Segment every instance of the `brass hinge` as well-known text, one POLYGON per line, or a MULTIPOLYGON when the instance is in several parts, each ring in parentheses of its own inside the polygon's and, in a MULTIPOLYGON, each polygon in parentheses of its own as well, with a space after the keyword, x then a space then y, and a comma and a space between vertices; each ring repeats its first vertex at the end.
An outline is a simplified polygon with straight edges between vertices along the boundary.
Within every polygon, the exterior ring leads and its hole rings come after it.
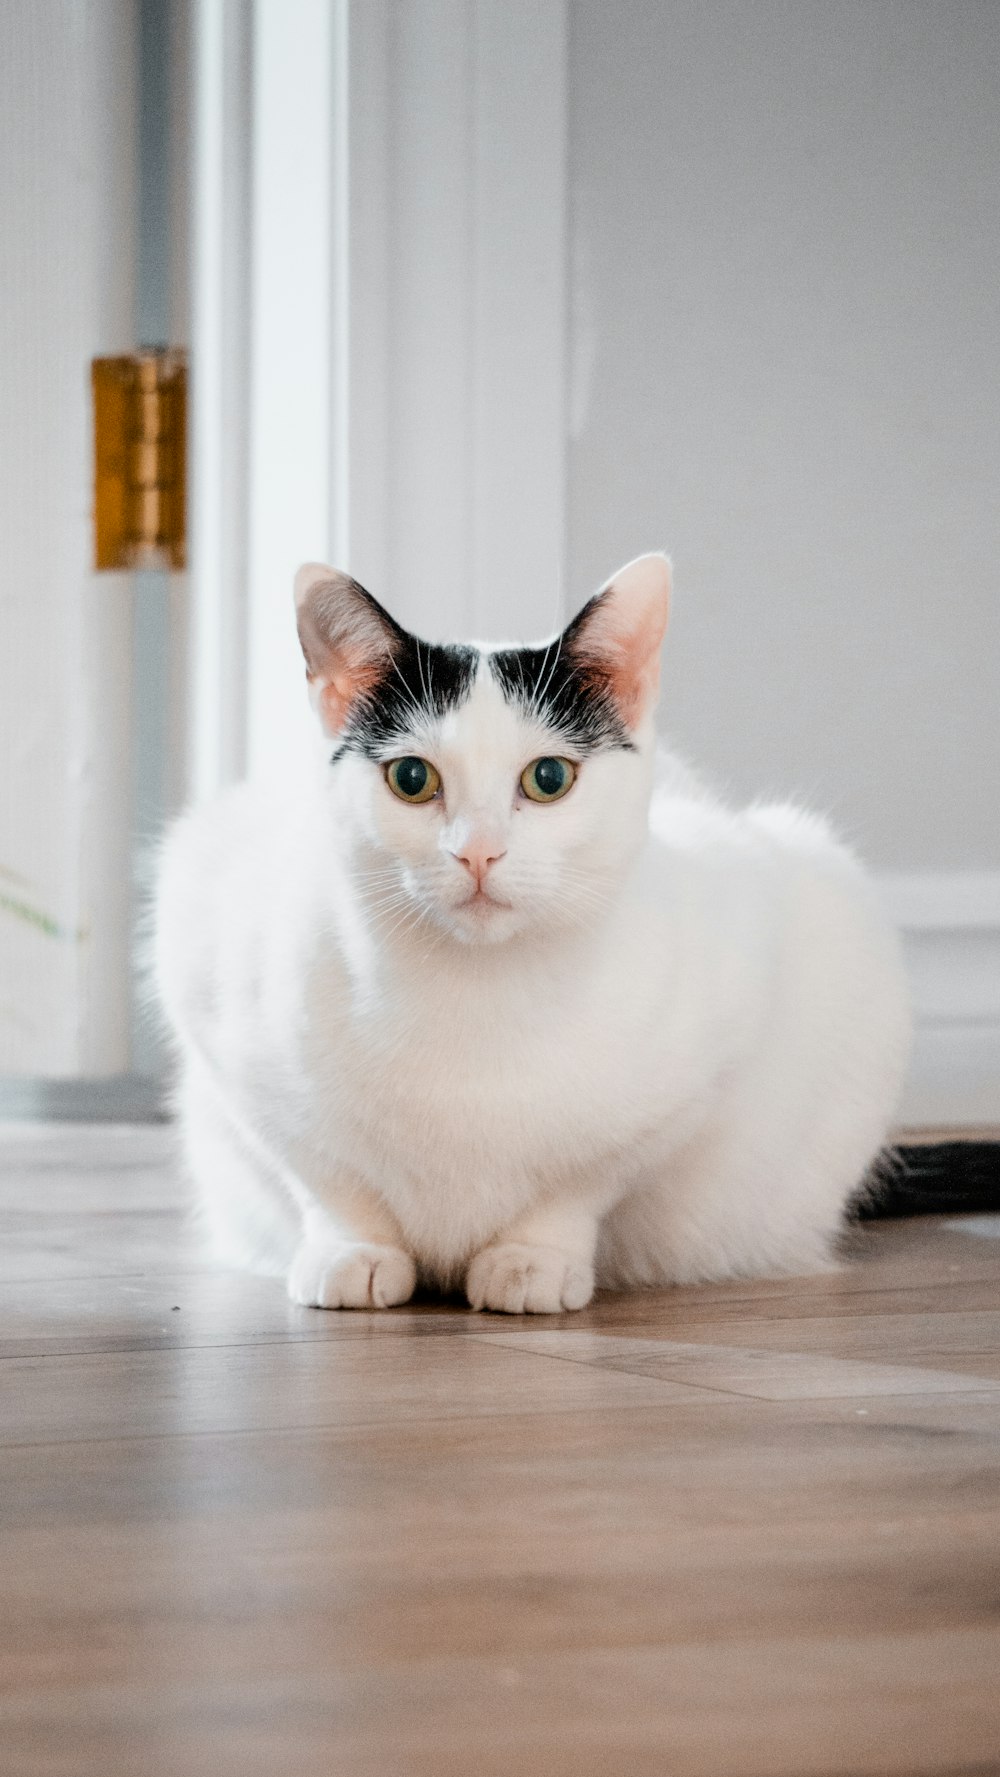
POLYGON ((184 568, 186 557, 186 400, 187 370, 184 355, 176 351, 155 351, 120 357, 95 359, 92 364, 95 481, 94 486, 95 565, 97 569, 184 568))

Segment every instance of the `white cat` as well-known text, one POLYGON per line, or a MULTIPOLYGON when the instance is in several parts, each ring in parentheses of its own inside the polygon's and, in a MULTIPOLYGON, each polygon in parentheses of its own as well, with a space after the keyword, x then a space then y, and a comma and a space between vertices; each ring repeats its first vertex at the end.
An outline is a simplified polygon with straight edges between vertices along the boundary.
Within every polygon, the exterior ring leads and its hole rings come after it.
POLYGON ((244 783, 179 822, 164 853, 158 906, 157 981, 180 1048, 179 1110, 186 1154, 218 1254, 229 1263, 284 1275, 293 1301, 327 1308, 403 1304, 419 1282, 464 1289, 472 1306, 518 1313, 583 1308, 594 1289, 824 1269, 845 1211, 885 1138, 908 1054, 909 1019, 898 951, 861 868, 819 820, 780 805, 729 812, 655 748, 652 720, 670 587, 669 563, 656 554, 629 563, 549 645, 525 648, 435 647, 411 637, 353 580, 326 567, 303 568, 295 591, 311 697, 327 743, 301 779, 270 790, 244 783))

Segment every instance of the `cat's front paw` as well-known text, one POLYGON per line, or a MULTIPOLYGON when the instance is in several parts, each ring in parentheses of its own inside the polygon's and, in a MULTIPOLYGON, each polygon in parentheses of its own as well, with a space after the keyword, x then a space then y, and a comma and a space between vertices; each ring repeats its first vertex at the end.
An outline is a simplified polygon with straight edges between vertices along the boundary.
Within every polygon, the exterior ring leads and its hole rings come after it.
POLYGON ((512 1314, 529 1313, 555 1313, 583 1308, 592 1298, 594 1283, 592 1268, 559 1249, 527 1244, 503 1243, 485 1248, 471 1261, 466 1280, 466 1293, 473 1310, 488 1309, 512 1314))
POLYGON ((367 1309, 392 1307, 409 1301, 416 1284, 416 1268, 410 1255, 396 1247, 371 1243, 305 1241, 298 1248, 288 1274, 288 1293, 292 1301, 301 1305, 330 1309, 367 1309))

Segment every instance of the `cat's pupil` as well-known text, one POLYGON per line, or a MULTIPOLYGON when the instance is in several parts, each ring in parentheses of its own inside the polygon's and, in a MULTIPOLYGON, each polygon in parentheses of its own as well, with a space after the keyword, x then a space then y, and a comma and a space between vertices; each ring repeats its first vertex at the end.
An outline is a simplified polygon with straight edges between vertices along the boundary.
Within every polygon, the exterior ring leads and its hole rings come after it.
POLYGON ((534 771, 535 782, 538 789, 543 795, 555 795, 563 788, 565 777, 565 768, 562 762, 556 758, 547 757, 539 760, 536 764, 534 771))
POLYGON ((407 757, 399 761, 395 773, 397 786, 403 795, 414 797, 420 795, 426 787, 428 779, 427 765, 419 757, 407 757))

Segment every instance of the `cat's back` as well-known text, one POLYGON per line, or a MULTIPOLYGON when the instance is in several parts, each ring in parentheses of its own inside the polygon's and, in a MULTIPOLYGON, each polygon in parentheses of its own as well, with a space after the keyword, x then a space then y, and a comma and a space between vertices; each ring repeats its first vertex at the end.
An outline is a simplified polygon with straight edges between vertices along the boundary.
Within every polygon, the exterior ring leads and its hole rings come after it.
POLYGON ((887 974, 898 992, 898 944, 867 870, 824 818, 789 803, 758 803, 739 809, 729 808, 698 782, 660 772, 651 803, 650 828, 653 869, 673 890, 667 913, 677 931, 680 915, 686 945, 730 971, 763 970, 764 977, 794 954, 806 975, 824 968, 835 975, 852 966, 887 974))
POLYGON ((650 833, 663 866, 672 871, 688 868, 705 882, 714 878, 748 892, 757 878, 765 892, 779 882, 809 878, 839 879, 845 888, 859 885, 866 875, 854 855, 823 817, 786 802, 758 802, 742 807, 729 806, 679 759, 659 751, 650 812, 650 833))

